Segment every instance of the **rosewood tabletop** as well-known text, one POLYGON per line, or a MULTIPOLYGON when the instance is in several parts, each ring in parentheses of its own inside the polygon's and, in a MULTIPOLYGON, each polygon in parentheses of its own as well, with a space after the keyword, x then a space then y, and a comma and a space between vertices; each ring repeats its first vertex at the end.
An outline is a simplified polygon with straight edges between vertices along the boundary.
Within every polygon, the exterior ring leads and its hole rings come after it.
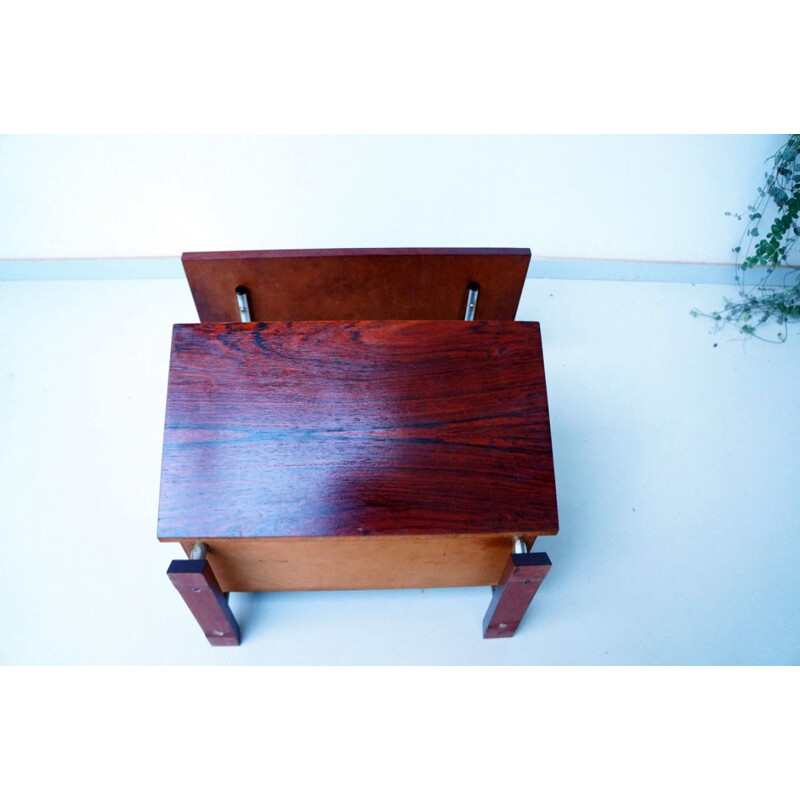
POLYGON ((206 541, 213 550, 214 540, 289 537, 373 537, 463 534, 547 535, 557 533, 558 521, 543 357, 538 323, 506 321, 323 321, 176 325, 173 332, 163 451, 158 536, 162 541, 206 541))

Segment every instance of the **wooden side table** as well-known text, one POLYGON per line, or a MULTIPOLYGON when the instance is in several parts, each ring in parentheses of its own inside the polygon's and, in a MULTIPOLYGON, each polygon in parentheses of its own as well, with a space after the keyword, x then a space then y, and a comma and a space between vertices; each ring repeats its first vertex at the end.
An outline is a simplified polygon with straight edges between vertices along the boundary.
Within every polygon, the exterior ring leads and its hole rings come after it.
POLYGON ((227 602, 226 592, 432 587, 482 585, 496 587, 483 624, 486 638, 512 636, 551 563, 545 554, 528 552, 536 536, 556 534, 558 522, 545 377, 538 322, 488 321, 322 321, 175 325, 173 333, 164 440, 158 534, 160 541, 180 542, 190 559, 173 561, 168 572, 212 645, 239 644, 239 631, 227 602))

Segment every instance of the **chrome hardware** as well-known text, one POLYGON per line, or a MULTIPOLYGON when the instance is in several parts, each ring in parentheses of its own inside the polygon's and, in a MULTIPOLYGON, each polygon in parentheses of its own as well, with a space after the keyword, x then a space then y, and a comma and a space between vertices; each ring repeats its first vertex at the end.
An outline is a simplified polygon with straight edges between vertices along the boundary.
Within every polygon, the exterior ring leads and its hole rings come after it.
POLYGON ((235 291, 236 293, 237 303, 241 322, 250 322, 251 320, 248 300, 247 291, 244 286, 238 286, 235 291))
POLYGON ((466 310, 464 320, 469 321, 474 320, 477 302, 478 300, 479 284, 472 282, 468 286, 468 293, 466 310))
POLYGON ((190 559, 195 560, 205 559, 207 551, 207 545, 203 542, 195 542, 191 550, 190 555, 190 559))

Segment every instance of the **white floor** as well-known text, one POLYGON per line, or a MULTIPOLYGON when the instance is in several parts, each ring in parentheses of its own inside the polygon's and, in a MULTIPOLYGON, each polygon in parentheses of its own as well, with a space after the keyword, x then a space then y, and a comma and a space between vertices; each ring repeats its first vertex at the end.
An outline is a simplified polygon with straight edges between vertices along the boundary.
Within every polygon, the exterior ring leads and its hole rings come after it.
POLYGON ((743 340, 732 329, 713 334, 708 322, 689 317, 691 307, 718 308, 725 286, 541 279, 528 281, 519 317, 542 322, 561 522, 559 536, 537 542, 555 564, 514 639, 485 642, 480 623, 491 593, 486 587, 448 590, 232 595, 232 606, 243 628, 240 648, 210 648, 164 573, 181 548, 155 540, 160 454, 171 324, 197 320, 188 288, 182 280, 0 282, 0 594, 0 664, 797 664, 800 660, 800 542, 799 459, 800 329, 792 329, 786 346, 743 340))

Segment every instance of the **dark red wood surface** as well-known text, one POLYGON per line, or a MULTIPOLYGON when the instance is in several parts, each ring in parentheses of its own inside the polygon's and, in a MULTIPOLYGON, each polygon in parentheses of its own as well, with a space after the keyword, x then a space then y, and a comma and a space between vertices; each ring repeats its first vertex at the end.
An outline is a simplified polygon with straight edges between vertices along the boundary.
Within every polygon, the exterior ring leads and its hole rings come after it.
POLYGON ((514 319, 531 257, 529 249, 491 248, 397 248, 385 249, 291 250, 183 253, 182 260, 201 322, 240 321, 235 295, 237 286, 246 287, 252 321, 293 320, 464 319, 468 285, 474 281, 480 288, 475 319, 514 319))
POLYGON ((492 600, 483 620, 484 638, 506 638, 514 635, 533 598, 551 567, 551 561, 545 553, 532 553, 516 554, 510 556, 493 594, 492 600))
POLYGON ((554 534, 558 526, 547 400, 539 326, 533 322, 374 322, 370 321, 178 325, 174 327, 167 402, 158 533, 162 540, 205 540, 217 537, 360 536, 399 534, 493 533, 554 534))
POLYGON ((234 646, 240 644, 240 633, 238 625, 228 604, 227 598, 221 590, 211 567, 206 559, 194 559, 192 560, 174 560, 167 571, 168 577, 181 595, 211 644, 217 646, 234 646))

